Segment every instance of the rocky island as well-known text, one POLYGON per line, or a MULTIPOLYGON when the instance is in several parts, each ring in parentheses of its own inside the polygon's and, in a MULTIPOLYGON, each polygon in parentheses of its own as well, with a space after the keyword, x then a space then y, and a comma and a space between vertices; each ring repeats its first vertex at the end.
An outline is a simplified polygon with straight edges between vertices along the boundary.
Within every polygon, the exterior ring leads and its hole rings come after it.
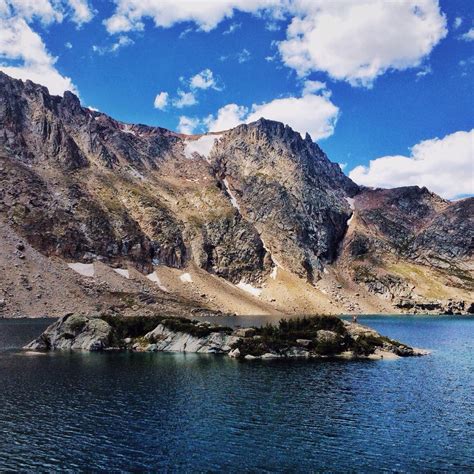
POLYGON ((268 325, 258 328, 253 327, 235 329, 189 319, 163 316, 133 317, 113 317, 102 315, 88 316, 77 314, 71 314, 63 317, 54 323, 38 338, 25 346, 26 350, 42 351, 59 350, 74 350, 93 351, 124 350, 142 352, 179 352, 224 354, 234 358, 250 360, 255 359, 343 357, 350 358, 366 358, 401 357, 425 355, 425 351, 415 349, 384 336, 369 328, 356 323, 343 321, 335 316, 319 316, 305 317, 280 321, 278 325, 268 325))

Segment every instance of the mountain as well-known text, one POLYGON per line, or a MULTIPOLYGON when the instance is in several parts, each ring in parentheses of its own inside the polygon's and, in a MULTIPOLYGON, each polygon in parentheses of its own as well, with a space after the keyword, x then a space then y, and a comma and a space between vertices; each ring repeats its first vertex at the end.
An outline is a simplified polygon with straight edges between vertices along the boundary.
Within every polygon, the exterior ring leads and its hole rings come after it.
POLYGON ((424 188, 410 187, 387 190, 361 188, 351 181, 308 135, 304 138, 288 126, 264 119, 223 132, 187 136, 157 127, 126 124, 82 106, 75 95, 67 91, 63 97, 51 96, 46 87, 0 75, 0 315, 59 315, 71 311, 105 311, 126 313, 167 312, 178 314, 211 310, 251 314, 448 311, 473 312, 470 295, 473 289, 473 198, 449 203, 424 188))

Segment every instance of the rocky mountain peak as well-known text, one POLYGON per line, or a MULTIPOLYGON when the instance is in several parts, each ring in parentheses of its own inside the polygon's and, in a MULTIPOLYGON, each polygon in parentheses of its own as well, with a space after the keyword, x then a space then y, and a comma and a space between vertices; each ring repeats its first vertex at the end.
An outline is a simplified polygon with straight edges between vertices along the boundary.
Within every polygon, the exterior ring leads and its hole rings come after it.
MULTIPOLYGON (((227 131, 199 136, 185 136, 163 128, 123 123, 106 115, 81 106, 79 98, 69 91, 62 97, 50 95, 47 89, 29 81, 23 82, 0 73, 0 219, 29 245, 46 258, 52 256, 78 263, 100 262, 123 269, 130 265, 145 273, 163 267, 170 269, 197 268, 236 285, 262 285, 281 272, 312 286, 324 280, 329 269, 358 286, 362 280, 369 290, 383 286, 373 275, 373 268, 383 267, 385 273, 397 258, 410 265, 426 265, 449 272, 449 282, 457 288, 468 288, 472 258, 472 199, 451 203, 425 189, 414 186, 386 190, 361 188, 351 181, 307 134, 303 137, 287 125, 263 118, 227 131)), ((402 266, 402 276, 384 278, 389 287, 394 282, 406 294, 404 281, 410 273, 402 266)), ((186 296, 192 299, 197 296, 189 291, 186 296)))

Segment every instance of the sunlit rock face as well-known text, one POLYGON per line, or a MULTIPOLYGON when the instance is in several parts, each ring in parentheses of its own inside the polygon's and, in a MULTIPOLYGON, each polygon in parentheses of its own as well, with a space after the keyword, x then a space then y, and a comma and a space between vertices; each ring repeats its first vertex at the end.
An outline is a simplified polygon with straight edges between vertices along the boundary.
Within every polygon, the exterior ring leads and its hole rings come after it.
MULTIPOLYGON (((356 302, 359 288, 394 305, 405 299, 465 299, 472 286, 473 198, 451 203, 422 188, 410 187, 382 191, 360 188, 343 174, 338 164, 332 163, 316 143, 281 123, 263 119, 219 133, 190 136, 155 127, 123 123, 82 106, 74 94, 67 92, 63 97, 51 96, 43 86, 12 79, 0 72, 0 219, 44 257, 58 257, 69 263, 89 264, 99 261, 119 269, 135 268, 147 276, 158 266, 183 269, 191 265, 223 279, 257 299, 262 297, 262 285, 286 272, 313 286, 331 275, 339 281, 334 292, 356 302), (433 271, 422 288, 412 270, 400 267, 400 262, 421 268, 420 272, 433 271), (430 281, 440 282, 444 291, 429 291, 430 281)), ((185 296, 192 301, 202 297, 197 292, 185 296)))

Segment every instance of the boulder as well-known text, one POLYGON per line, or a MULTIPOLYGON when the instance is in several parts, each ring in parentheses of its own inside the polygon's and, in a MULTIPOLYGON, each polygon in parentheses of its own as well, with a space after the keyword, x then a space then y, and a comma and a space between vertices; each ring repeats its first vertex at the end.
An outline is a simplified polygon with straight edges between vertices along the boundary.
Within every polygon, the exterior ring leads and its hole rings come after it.
POLYGON ((313 341, 309 339, 297 339, 296 342, 299 345, 304 347, 308 347, 312 345, 313 341))
POLYGON ((339 338, 338 334, 332 331, 324 330, 318 330, 317 333, 317 342, 332 343, 333 343, 337 342, 339 338))
POLYGON ((233 335, 237 337, 253 337, 256 333, 256 332, 255 328, 239 328, 233 332, 233 335))
POLYGON ((74 350, 97 351, 103 350, 109 346, 110 339, 112 332, 111 326, 104 320, 83 315, 73 314, 67 315, 51 325, 46 330, 40 337, 28 344, 25 348, 31 350, 74 350))

